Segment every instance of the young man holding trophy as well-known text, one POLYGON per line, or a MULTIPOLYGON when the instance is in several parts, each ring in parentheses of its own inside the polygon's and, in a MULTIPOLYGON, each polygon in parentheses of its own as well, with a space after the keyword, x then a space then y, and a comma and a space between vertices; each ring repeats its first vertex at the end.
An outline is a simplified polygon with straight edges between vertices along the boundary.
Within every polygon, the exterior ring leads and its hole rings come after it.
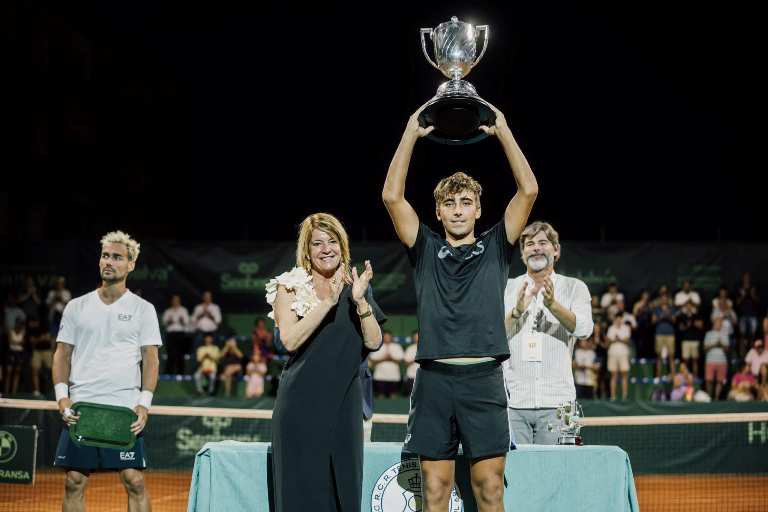
MULTIPOLYGON (((501 113, 489 104, 496 122, 472 128, 484 135, 497 137, 505 153, 517 185, 517 191, 506 208, 503 220, 479 236, 475 236, 475 223, 481 216, 481 185, 461 171, 439 181, 434 193, 437 219, 443 224, 444 236, 437 234, 423 224, 405 196, 405 183, 413 148, 419 139, 440 130, 422 116, 425 107, 435 106, 433 100, 411 116, 388 171, 382 195, 398 236, 405 246, 414 269, 420 337, 416 359, 420 365, 413 388, 405 448, 421 457, 424 511, 442 511, 447 509, 454 481, 455 460, 460 442, 464 454, 471 462, 471 483, 479 511, 503 511, 505 457, 511 442, 507 418, 507 399, 501 365, 509 356, 504 327, 504 288, 512 260, 512 247, 525 225, 538 193, 538 183, 501 113)), ((438 111, 432 118, 437 125, 442 116, 438 111)), ((432 139, 443 143, 447 138, 442 135, 432 139)), ((452 20, 453 26, 461 28, 462 23, 452 20)))

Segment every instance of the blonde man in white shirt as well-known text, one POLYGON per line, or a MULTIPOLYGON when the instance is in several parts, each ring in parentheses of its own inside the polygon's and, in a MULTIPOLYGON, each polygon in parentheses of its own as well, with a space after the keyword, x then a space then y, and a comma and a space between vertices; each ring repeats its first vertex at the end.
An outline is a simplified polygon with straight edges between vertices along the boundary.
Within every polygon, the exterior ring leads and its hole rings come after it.
POLYGON ((554 267, 561 254, 559 235, 550 224, 538 221, 526 227, 520 238, 521 257, 526 266, 526 273, 508 281, 505 293, 506 326, 511 356, 504 364, 506 385, 509 397, 509 424, 517 443, 530 444, 555 444, 557 433, 548 431, 548 424, 556 424, 556 407, 566 401, 575 400, 575 388, 572 370, 572 358, 575 341, 589 337, 593 330, 591 297, 586 284, 577 279, 555 274, 554 267))
POLYGON ((139 244, 124 232, 110 232, 102 238, 99 264, 102 286, 69 302, 63 312, 52 371, 57 403, 65 425, 59 440, 54 465, 66 471, 65 495, 62 508, 64 512, 85 511, 84 495, 90 472, 94 470, 117 470, 127 493, 129 511, 146 512, 151 510, 150 498, 145 488, 143 470, 147 468, 142 432, 148 420, 148 413, 158 378, 158 347, 162 344, 157 316, 154 306, 126 288, 126 277, 134 269, 139 253, 139 244), (69 437, 68 429, 78 421, 79 415, 73 413, 71 406, 76 402, 88 402, 132 408, 138 417, 130 427, 137 439, 131 451, 77 445, 69 437))

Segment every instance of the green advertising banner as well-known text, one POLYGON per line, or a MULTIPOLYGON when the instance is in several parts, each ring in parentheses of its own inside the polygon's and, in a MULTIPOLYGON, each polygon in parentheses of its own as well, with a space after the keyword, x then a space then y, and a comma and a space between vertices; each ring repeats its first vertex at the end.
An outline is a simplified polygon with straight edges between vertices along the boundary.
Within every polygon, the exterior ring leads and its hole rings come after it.
MULTIPOLYGON (((149 240, 142 243, 141 256, 128 281, 129 287, 153 303, 160 314, 166 308, 172 294, 180 294, 184 305, 191 310, 199 301, 203 291, 210 290, 225 315, 246 314, 265 316, 270 309, 266 303, 264 286, 269 279, 292 268, 296 259, 294 242, 182 242, 149 240)), ((604 243, 562 241, 562 258, 556 268, 559 273, 583 279, 592 294, 602 294, 610 282, 617 282, 630 304, 644 288, 654 292, 664 283, 673 292, 688 278, 699 291, 706 306, 722 284, 734 292, 741 274, 748 271, 756 283, 768 283, 768 245, 739 243, 682 243, 660 242, 604 243)), ((0 264, 0 290, 20 289, 26 276, 32 276, 41 291, 51 287, 57 275, 65 275, 74 296, 93 290, 98 284, 98 245, 92 242, 52 241, 2 247, 7 263, 0 264)), ((412 270, 402 244, 391 241, 361 243, 352 241, 352 262, 360 267, 365 259, 371 260, 374 271, 373 287, 377 301, 389 315, 415 314, 415 302, 412 270)), ((513 276, 524 272, 523 264, 516 256, 511 271, 513 276)), ((758 289, 763 303, 768 302, 767 286, 758 289)))
POLYGON ((38 431, 38 426, 0 425, 0 483, 27 484, 34 484, 35 475, 38 431))

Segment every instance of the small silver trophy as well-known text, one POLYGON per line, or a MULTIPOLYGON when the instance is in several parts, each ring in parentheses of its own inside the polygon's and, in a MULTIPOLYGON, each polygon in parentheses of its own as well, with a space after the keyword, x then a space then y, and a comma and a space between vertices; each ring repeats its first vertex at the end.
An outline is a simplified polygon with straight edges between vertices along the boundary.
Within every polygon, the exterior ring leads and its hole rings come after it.
POLYGON ((579 446, 584 444, 580 433, 581 425, 579 421, 583 416, 583 412, 579 403, 576 400, 564 402, 557 407, 556 415, 559 421, 558 425, 554 426, 550 423, 548 427, 549 432, 558 432, 557 445, 564 445, 579 446))
POLYGON ((424 55, 430 64, 442 72, 450 80, 440 85, 435 96, 430 100, 419 116, 420 125, 425 127, 432 125, 436 128, 427 137, 443 144, 469 144, 480 140, 488 136, 477 127, 482 125, 493 126, 496 116, 490 105, 478 95, 473 85, 463 79, 482 58, 487 47, 489 33, 487 24, 476 26, 460 21, 454 16, 450 21, 442 23, 435 28, 421 28, 420 35, 422 48, 424 55), (433 41, 435 60, 430 57, 426 43, 426 34, 433 41), (483 32, 482 49, 477 56, 477 41, 479 32, 483 32))

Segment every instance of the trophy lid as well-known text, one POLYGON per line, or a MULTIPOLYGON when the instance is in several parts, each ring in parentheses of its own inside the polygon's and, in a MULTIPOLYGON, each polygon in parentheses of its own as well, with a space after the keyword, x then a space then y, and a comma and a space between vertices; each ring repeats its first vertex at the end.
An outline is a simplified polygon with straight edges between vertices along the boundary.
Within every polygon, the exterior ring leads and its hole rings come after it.
POLYGON ((438 25, 435 30, 439 30, 441 27, 445 28, 449 25, 459 26, 462 25, 470 25, 471 27, 471 24, 464 22, 460 21, 456 16, 452 16, 450 20, 446 22, 444 22, 438 25))

